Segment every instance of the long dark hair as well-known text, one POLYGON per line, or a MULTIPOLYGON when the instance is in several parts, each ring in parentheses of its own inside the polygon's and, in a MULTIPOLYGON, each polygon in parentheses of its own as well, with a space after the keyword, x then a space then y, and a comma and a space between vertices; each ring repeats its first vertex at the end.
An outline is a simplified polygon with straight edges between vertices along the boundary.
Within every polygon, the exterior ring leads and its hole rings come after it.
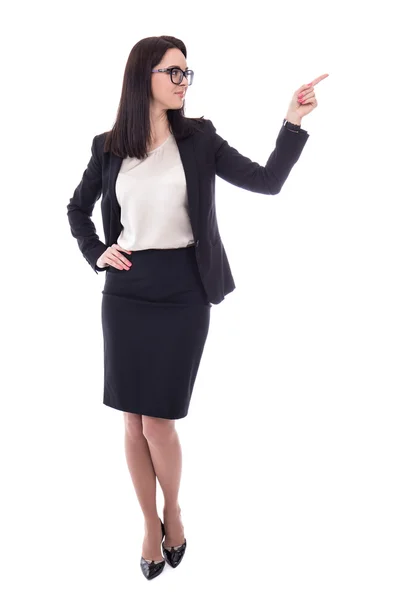
MULTIPOLYGON (((170 48, 178 48, 187 57, 186 47, 181 40, 171 36, 164 35, 144 38, 136 43, 131 50, 125 68, 119 105, 115 122, 111 131, 107 132, 104 147, 104 152, 111 152, 122 158, 131 157, 144 158, 148 157, 147 148, 151 137, 149 107, 151 96, 151 70, 160 62, 166 51, 170 48)), ((167 109, 167 115, 170 129, 176 139, 182 139, 202 129, 200 124, 204 117, 194 118, 187 118, 184 114, 184 101, 181 109, 167 109)))

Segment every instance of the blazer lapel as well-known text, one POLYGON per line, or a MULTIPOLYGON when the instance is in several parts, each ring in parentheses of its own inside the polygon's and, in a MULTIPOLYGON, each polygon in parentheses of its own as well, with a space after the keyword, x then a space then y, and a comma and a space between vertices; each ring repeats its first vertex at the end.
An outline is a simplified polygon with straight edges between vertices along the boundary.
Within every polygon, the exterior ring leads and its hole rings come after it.
MULTIPOLYGON (((198 171, 195 150, 195 137, 194 134, 182 140, 176 140, 186 178, 187 189, 189 209, 189 213, 192 224, 196 231, 197 230, 199 203, 199 190, 198 171)), ((196 235, 194 230, 194 235, 196 235)))
POLYGON ((111 213, 112 211, 110 222, 113 223, 113 215, 116 221, 114 222, 119 223, 121 214, 120 206, 118 203, 116 193, 116 182, 117 178, 122 162, 122 158, 110 152, 109 180, 108 185, 111 198, 111 213))

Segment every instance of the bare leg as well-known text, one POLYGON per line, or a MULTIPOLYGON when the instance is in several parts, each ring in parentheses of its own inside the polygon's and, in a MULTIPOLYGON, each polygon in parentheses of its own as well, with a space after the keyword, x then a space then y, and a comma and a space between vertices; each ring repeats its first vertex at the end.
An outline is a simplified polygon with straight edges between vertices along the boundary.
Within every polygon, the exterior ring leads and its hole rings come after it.
POLYGON ((164 507, 163 516, 166 533, 165 544, 167 548, 184 544, 184 530, 180 515, 180 509, 178 498, 182 467, 182 451, 174 420, 151 417, 142 415, 143 433, 147 441, 154 469, 164 495, 164 507))
POLYGON ((142 555, 145 559, 152 560, 164 560, 160 550, 161 540, 161 526, 157 511, 156 500, 156 477, 148 445, 142 429, 142 415, 124 412, 125 434, 125 451, 128 468, 130 473, 137 497, 145 519, 145 535, 142 548, 142 555))

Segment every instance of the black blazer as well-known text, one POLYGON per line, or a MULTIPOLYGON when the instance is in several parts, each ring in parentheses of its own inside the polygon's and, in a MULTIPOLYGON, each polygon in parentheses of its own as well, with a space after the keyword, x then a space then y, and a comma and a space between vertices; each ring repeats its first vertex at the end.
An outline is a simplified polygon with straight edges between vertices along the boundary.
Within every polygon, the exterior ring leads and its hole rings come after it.
MULTIPOLYGON (((218 134, 211 120, 203 119, 200 130, 177 142, 187 184, 189 216, 194 236, 196 257, 200 275, 210 303, 218 304, 236 287, 222 240, 219 233, 215 207, 215 179, 216 175, 228 182, 249 191, 274 196, 279 193, 292 168, 299 158, 309 135, 303 128, 297 133, 282 125, 276 140, 276 146, 264 167, 242 155, 218 134)), ((92 143, 90 159, 81 180, 67 206, 67 213, 72 235, 76 238, 81 252, 96 273, 110 267, 98 268, 96 263, 101 254, 117 240, 122 228, 120 220, 120 208, 116 197, 115 186, 122 159, 114 154, 103 151, 106 132, 95 136, 92 143), (95 204, 102 194, 101 206, 105 243, 100 240, 91 217, 95 204)))

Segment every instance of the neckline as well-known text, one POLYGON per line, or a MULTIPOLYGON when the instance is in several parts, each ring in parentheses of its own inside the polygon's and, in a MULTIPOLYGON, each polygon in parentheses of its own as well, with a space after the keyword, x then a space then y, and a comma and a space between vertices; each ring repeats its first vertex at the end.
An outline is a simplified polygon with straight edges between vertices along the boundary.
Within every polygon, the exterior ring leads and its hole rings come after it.
POLYGON ((172 136, 172 133, 170 133, 170 134, 166 140, 159 146, 151 151, 148 152, 148 154, 152 154, 164 146, 172 136))

